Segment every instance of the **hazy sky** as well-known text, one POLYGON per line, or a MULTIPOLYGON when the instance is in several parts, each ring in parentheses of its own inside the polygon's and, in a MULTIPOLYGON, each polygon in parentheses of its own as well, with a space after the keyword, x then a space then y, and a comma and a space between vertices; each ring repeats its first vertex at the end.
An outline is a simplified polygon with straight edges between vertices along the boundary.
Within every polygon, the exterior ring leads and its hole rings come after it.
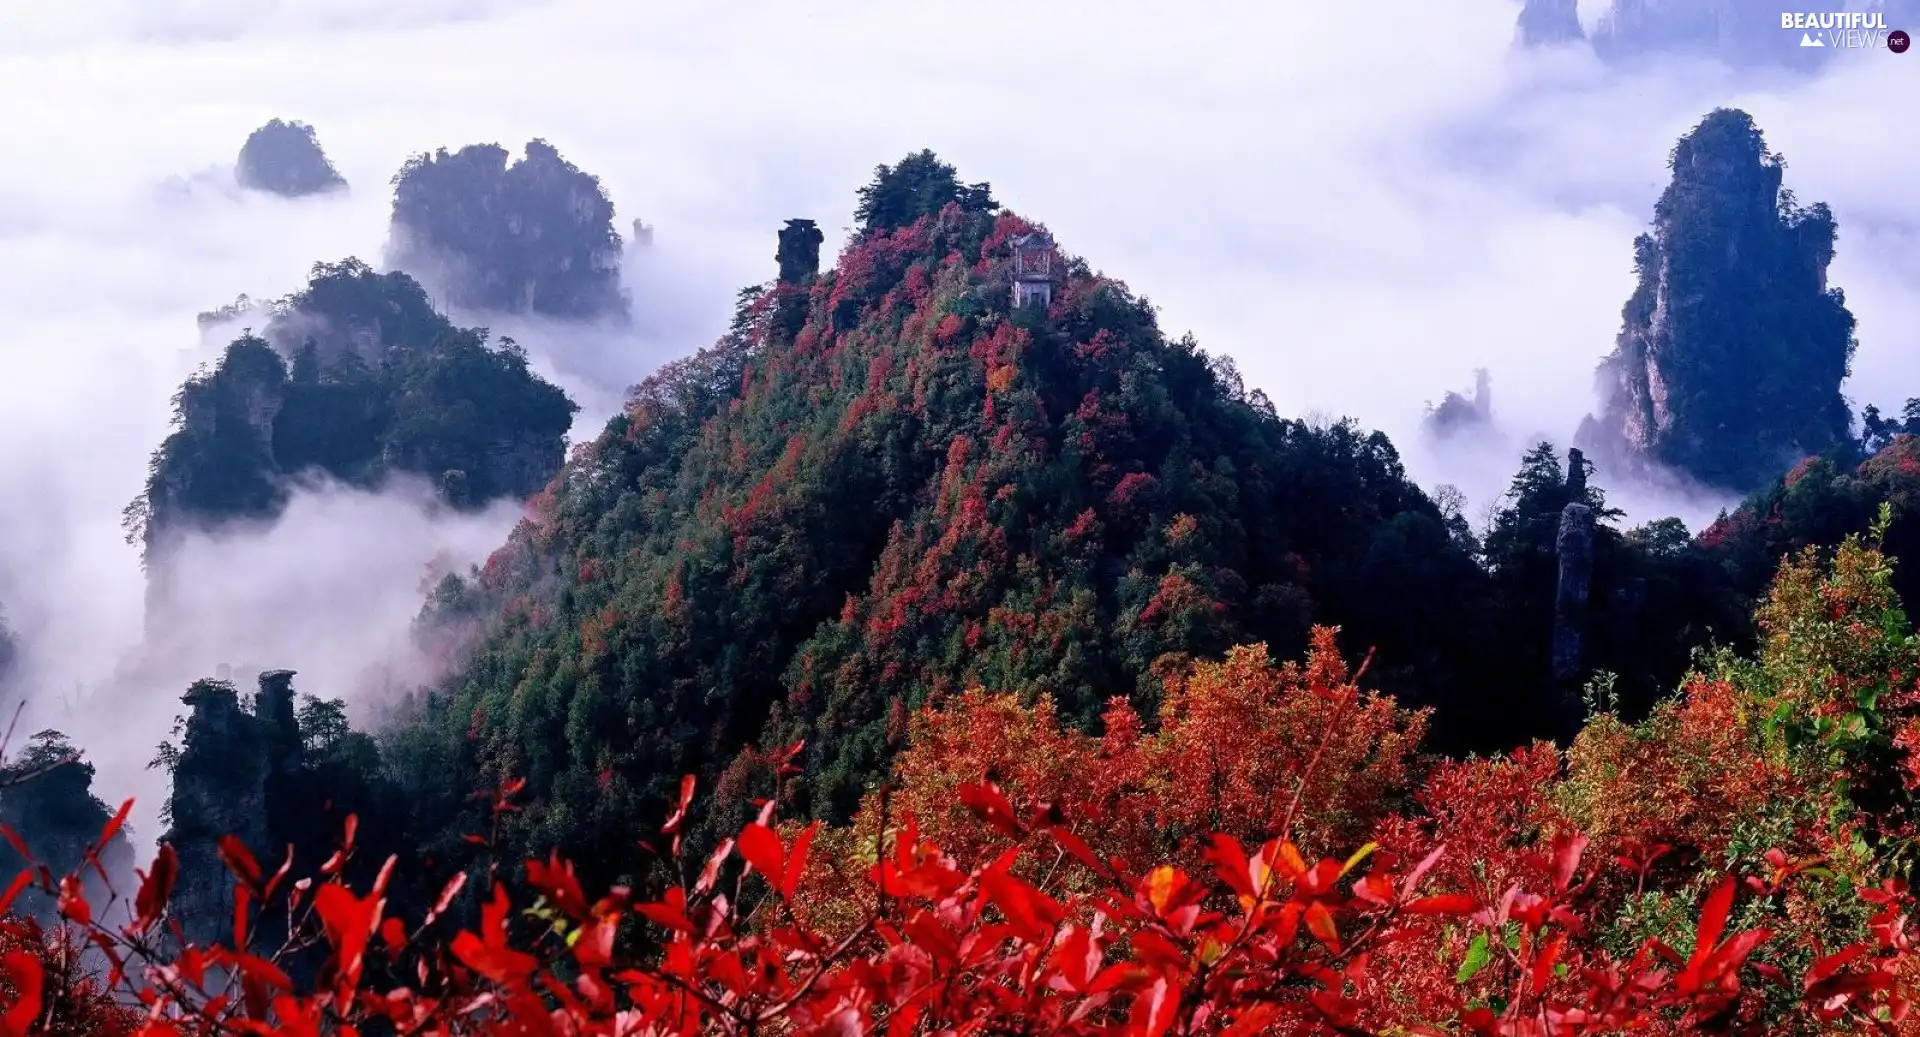
MULTIPOLYGON (((775 229, 789 216, 818 218, 835 250, 872 166, 929 146, 1091 262, 1160 305, 1164 327, 1231 355, 1284 413, 1349 414, 1392 433, 1423 482, 1458 481, 1481 505, 1498 493, 1527 440, 1566 437, 1591 404, 1591 369, 1611 345, 1631 282, 1631 239, 1647 222, 1673 140, 1717 104, 1747 108, 1790 163, 1786 180, 1803 201, 1828 200, 1842 227, 1833 281, 1847 289, 1862 341, 1849 394, 1888 405, 1920 392, 1914 328, 1920 324, 1920 142, 1896 124, 1920 99, 1920 54, 1842 54, 1820 78, 1770 82, 1679 62, 1633 76, 1601 69, 1585 52, 1512 55, 1514 2, 1240 3, 1091 2, 610 4, 599 0, 77 0, 0 10, 0 472, 0 600, 27 638, 37 707, 89 745, 112 795, 133 788, 188 679, 224 661, 298 668, 298 688, 335 695, 400 642, 429 558, 474 561, 505 534, 512 509, 455 521, 429 516, 414 495, 308 494, 277 528, 197 545, 192 643, 139 656, 142 576, 117 524, 168 424, 171 392, 219 343, 201 343, 192 315, 246 292, 260 298, 297 289, 313 261, 381 257, 391 175, 412 151, 542 136, 605 182, 624 230, 636 215, 656 227, 656 249, 631 277, 640 329, 626 338, 533 326, 513 329, 538 357, 573 357, 563 376, 596 428, 624 385, 719 333, 738 287, 772 276, 775 229), (246 132, 273 116, 309 121, 354 189, 347 200, 288 202, 235 192, 229 169, 246 132), (1505 447, 1469 457, 1432 454, 1413 433, 1423 405, 1488 366, 1505 447), (88 690, 70 716, 50 705, 78 683, 88 690)), ((1720 502, 1629 502, 1639 518, 1676 509, 1696 527, 1720 502)))

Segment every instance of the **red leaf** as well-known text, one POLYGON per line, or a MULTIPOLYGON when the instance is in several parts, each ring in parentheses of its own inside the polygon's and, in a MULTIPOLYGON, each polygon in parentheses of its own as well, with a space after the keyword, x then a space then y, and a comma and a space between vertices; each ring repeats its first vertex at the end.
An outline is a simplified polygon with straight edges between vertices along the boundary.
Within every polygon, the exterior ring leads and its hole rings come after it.
POLYGON ((1553 970, 1566 941, 1566 934, 1558 931, 1549 941, 1533 963, 1530 975, 1531 990, 1536 994, 1543 993, 1554 974, 1553 970))
POLYGON ((1703 906, 1696 933, 1696 941, 1689 963, 1690 968, 1705 961, 1718 944, 1731 908, 1735 890, 1735 880, 1730 876, 1723 879, 1708 897, 1703 906))
POLYGON ((661 830, 665 834, 678 835, 684 824, 687 810, 692 799, 695 787, 695 779, 692 774, 683 775, 677 807, 661 830))
POLYGON ((114 816, 104 825, 96 844, 99 847, 106 847, 119 832, 127 819, 134 804, 134 800, 130 798, 124 801, 114 816))
POLYGON ((258 891, 262 888, 263 877, 255 857, 239 839, 232 835, 225 835, 220 839, 218 851, 221 860, 231 872, 251 889, 258 891))
POLYGON ((246 886, 238 885, 235 889, 233 912, 233 922, 234 948, 245 949, 248 945, 248 923, 251 895, 246 886))
POLYGON ((1344 1031, 1351 1031, 1356 1025, 1363 1004, 1359 1001, 1328 990, 1313 991, 1310 997, 1311 1003, 1335 1026, 1344 1031))
POLYGON ((1869 951, 1869 947, 1863 943, 1856 943, 1836 953, 1817 960, 1807 973, 1804 982, 1805 989, 1811 989, 1869 951))
POLYGON ((1022 838, 1026 833, 1019 823, 1012 807, 998 787, 989 782, 963 784, 958 791, 961 802, 1002 832, 1014 838, 1022 838))
POLYGON ((1064 908, 1039 890, 1008 874, 1003 866, 984 871, 981 875, 981 882, 989 898, 1006 916, 1016 935, 1032 944, 1044 944, 1049 941, 1055 928, 1065 916, 1064 908))
POLYGON ((14 879, 4 892, 0 894, 0 916, 8 912, 17 896, 33 881, 33 872, 31 868, 24 868, 14 879))
POLYGON ((134 923, 137 931, 144 932, 156 923, 167 906, 178 872, 177 857, 171 844, 162 842, 149 872, 136 872, 141 881, 135 900, 136 913, 134 923))
POLYGON ((381 903, 377 898, 362 899, 341 885, 330 883, 320 887, 314 896, 313 907, 322 920, 328 941, 334 949, 334 961, 344 983, 350 987, 357 984, 366 946, 378 923, 381 903))
POLYGON ((784 852, 778 835, 765 825, 755 822, 743 828, 738 839, 738 849, 743 859, 764 876, 777 890, 784 876, 784 852))
POLYGON ((1161 976, 1149 987, 1136 996, 1131 1017, 1131 1032, 1150 1037, 1160 1037, 1168 1031, 1174 1021, 1180 999, 1180 987, 1168 976, 1161 976))
POLYGON ((5 1011, 3 1020, 9 1034, 22 1036, 36 1032, 36 1027, 43 1005, 44 974, 40 960, 32 954, 22 950, 13 950, 0 955, 0 971, 18 994, 5 1011))
POLYGON ((1555 841, 1554 874, 1554 884, 1556 892, 1564 892, 1569 888, 1576 873, 1583 853, 1589 842, 1588 838, 1585 834, 1577 833, 1569 837, 1563 837, 1555 841))
POLYGON ((787 857, 784 875, 780 884, 780 890, 783 896, 790 899, 794 894, 804 871, 806 861, 811 845, 821 826, 818 821, 803 829, 797 836, 795 842, 787 857))
POLYGON ((456 935, 452 945, 453 954, 465 965, 500 986, 517 987, 524 984, 538 962, 530 956, 513 950, 503 945, 493 945, 464 930, 456 935))
POLYGON ((425 917, 423 925, 429 925, 448 909, 467 881, 467 876, 465 871, 454 875, 446 884, 434 904, 425 917))
POLYGON ((91 924, 91 909, 86 899, 82 884, 77 876, 68 875, 61 878, 59 885, 58 910, 60 916, 75 922, 84 928, 91 924))
POLYGON ((1401 900, 1410 899, 1419 882, 1440 858, 1444 850, 1444 844, 1436 847, 1412 869, 1403 881, 1400 892, 1401 900))
POLYGON ((703 894, 711 890, 717 881, 720 869, 727 857, 731 854, 736 843, 734 839, 730 838, 721 841, 707 860, 696 882, 695 893, 703 894))
POLYGON ((1480 906, 1476 898, 1462 894, 1444 894, 1419 898, 1408 903, 1402 909, 1406 914, 1421 915, 1469 916, 1476 912, 1480 906))
POLYGON ((24 861, 34 861, 35 859, 33 855, 17 832, 10 825, 0 824, 0 836, 4 838, 24 861))
POLYGON ((556 850, 551 852, 548 862, 529 860, 526 866, 528 883, 554 903, 556 907, 575 922, 586 918, 590 908, 570 863, 562 861, 556 850))

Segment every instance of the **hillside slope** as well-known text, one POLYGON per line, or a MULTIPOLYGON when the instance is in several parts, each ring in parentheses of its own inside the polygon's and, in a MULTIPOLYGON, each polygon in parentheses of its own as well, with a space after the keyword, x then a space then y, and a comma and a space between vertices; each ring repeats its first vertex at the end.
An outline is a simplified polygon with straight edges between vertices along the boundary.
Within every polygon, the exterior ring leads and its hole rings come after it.
POLYGON ((1114 693, 1153 706, 1155 659, 1264 639, 1276 653, 1302 650, 1310 622, 1339 622, 1354 649, 1379 648, 1374 677, 1416 702, 1438 702, 1472 687, 1446 661, 1468 656, 1475 608, 1422 609, 1481 578, 1440 509, 1410 482, 1384 436, 1279 419, 1259 393, 1245 393, 1230 364, 1162 333, 1147 302, 1075 260, 1059 265, 1050 308, 1010 309, 1009 239, 1036 228, 917 155, 863 191, 863 228, 832 270, 745 292, 732 330, 718 344, 651 377, 599 438, 578 451, 526 521, 471 581, 447 580, 422 622, 446 643, 474 631, 462 668, 388 738, 394 764, 421 808, 451 838, 476 786, 524 776, 536 800, 518 836, 569 845, 586 861, 657 822, 664 793, 684 771, 729 772, 722 785, 741 791, 765 778, 754 746, 808 741, 798 809, 844 818, 887 758, 911 707, 976 683, 1029 696, 1045 692, 1084 722, 1114 693))

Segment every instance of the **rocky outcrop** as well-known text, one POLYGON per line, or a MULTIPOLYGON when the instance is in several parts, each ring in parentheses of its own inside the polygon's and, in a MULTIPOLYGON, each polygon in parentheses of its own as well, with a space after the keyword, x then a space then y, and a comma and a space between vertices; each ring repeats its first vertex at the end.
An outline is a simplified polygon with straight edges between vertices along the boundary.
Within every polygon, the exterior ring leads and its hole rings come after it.
POLYGON ((628 319, 630 303, 620 285, 621 238, 613 226, 613 206, 597 179, 565 160, 550 144, 537 139, 527 144, 524 157, 508 165, 508 152, 496 144, 472 145, 451 153, 444 149, 412 158, 396 177, 388 253, 391 264, 420 278, 451 306, 467 310, 538 315, 570 319, 628 319))
POLYGON ((347 184, 328 159, 319 144, 313 127, 302 122, 274 119, 250 134, 239 155, 235 169, 236 180, 241 186, 287 197, 298 197, 346 190, 347 184))
POLYGON ((820 261, 820 249, 824 236, 812 219, 789 219, 779 233, 776 259, 779 269, 778 277, 781 283, 798 285, 807 282, 818 273, 820 261))
POLYGON ((1783 161, 1767 149, 1760 132, 1744 112, 1721 108, 1678 142, 1672 157, 1673 179, 1656 206, 1653 230, 1634 242, 1639 284, 1625 306, 1616 348, 1598 369, 1602 412, 1584 422, 1576 440, 1611 469, 1651 478, 1669 469, 1711 486, 1745 493, 1766 483, 1803 456, 1826 450, 1850 438, 1851 415, 1839 391, 1854 352, 1853 318, 1825 276, 1834 254, 1835 222, 1824 203, 1802 208, 1782 186, 1783 161))
POLYGON ((1580 450, 1569 450, 1567 496, 1572 500, 1562 508, 1554 546, 1557 568, 1551 655, 1551 674, 1562 727, 1569 732, 1576 730, 1584 719, 1580 694, 1585 671, 1584 647, 1588 624, 1588 606, 1594 566, 1597 515, 1594 508, 1585 503, 1587 466, 1580 450))
POLYGON ((267 849, 266 783, 271 766, 258 719, 242 710, 234 686, 220 680, 196 680, 181 700, 191 709, 184 726, 184 741, 173 760, 173 787, 166 814, 171 825, 162 838, 174 846, 180 864, 171 913, 183 924, 187 941, 203 944, 219 938, 232 917, 233 880, 220 859, 220 838, 233 834, 258 855, 267 849))

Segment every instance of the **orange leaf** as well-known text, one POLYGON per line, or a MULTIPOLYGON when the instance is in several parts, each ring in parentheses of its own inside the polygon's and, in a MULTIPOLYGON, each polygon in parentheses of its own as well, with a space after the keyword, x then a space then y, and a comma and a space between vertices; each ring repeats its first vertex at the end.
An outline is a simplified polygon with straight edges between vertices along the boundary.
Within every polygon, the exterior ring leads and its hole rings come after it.
POLYGON ((1177 897, 1186 885, 1186 878, 1179 870, 1169 865, 1160 865, 1152 870, 1142 882, 1141 893, 1156 912, 1163 916, 1176 904, 1177 897))
POLYGON ((1335 921, 1327 907, 1321 902, 1316 900, 1306 905, 1305 918, 1309 931, 1331 951, 1338 953, 1340 948, 1339 937, 1335 921))

